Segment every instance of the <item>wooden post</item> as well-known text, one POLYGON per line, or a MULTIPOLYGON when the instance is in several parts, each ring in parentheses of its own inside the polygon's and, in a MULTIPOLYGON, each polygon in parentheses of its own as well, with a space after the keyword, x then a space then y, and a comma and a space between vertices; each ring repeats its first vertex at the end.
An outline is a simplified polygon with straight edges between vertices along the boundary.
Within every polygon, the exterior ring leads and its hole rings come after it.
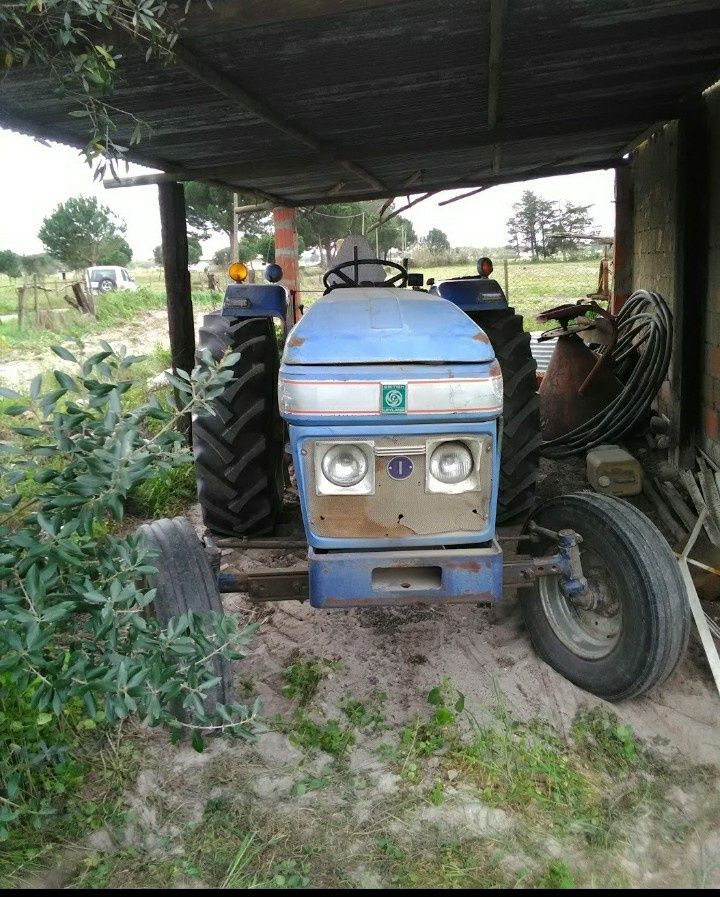
POLYGON ((18 304, 17 321, 19 330, 23 330, 24 316, 24 303, 26 287, 24 283, 22 286, 17 288, 18 298, 18 304))
POLYGON ((39 323, 38 296, 37 274, 33 274, 33 301, 34 321, 34 325, 37 327, 39 323))
POLYGON ((233 222, 231 238, 230 253, 230 265, 238 260, 238 206, 239 198, 237 193, 233 193, 233 214, 232 218, 233 222))
POLYGON ((611 308, 612 314, 617 314, 633 290, 634 221, 634 185, 632 164, 615 167, 615 226, 613 294, 611 308))
POLYGON ((675 278, 676 292, 673 316, 673 345, 670 365, 671 415, 671 461, 680 468, 694 468, 696 438, 701 419, 701 398, 703 354, 703 326, 708 286, 709 219, 709 140, 706 104, 701 96, 687 106, 678 123, 677 182, 677 204, 675 246, 675 278))
POLYGON ((181 369, 190 372, 194 366, 195 337, 190 278, 188 267, 188 252, 185 202, 183 185, 178 183, 163 183, 158 186, 161 226, 163 258, 171 354, 173 370, 181 369))

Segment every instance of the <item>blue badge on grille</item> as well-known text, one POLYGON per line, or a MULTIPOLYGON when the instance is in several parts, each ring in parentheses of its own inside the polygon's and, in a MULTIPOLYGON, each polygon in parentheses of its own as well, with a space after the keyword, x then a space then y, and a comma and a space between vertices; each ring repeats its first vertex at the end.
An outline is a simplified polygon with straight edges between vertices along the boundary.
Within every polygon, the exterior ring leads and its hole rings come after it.
POLYGON ((409 477, 413 472, 414 466, 412 460, 406 456, 395 456, 387 463, 387 471, 390 477, 396 480, 401 480, 409 477))

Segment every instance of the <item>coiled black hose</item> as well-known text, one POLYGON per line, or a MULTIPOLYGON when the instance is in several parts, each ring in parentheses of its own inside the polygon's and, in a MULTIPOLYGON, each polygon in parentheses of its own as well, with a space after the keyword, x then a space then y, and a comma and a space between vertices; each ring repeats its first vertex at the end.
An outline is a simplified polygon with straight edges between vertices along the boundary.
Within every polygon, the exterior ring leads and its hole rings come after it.
POLYGON ((545 457, 562 458, 582 453, 599 445, 613 442, 636 426, 648 412, 667 374, 672 346, 672 315, 664 299, 659 294, 645 290, 637 290, 627 300, 617 318, 618 338, 610 358, 611 368, 623 384, 622 390, 602 411, 580 426, 559 437, 542 443, 541 452, 545 457))

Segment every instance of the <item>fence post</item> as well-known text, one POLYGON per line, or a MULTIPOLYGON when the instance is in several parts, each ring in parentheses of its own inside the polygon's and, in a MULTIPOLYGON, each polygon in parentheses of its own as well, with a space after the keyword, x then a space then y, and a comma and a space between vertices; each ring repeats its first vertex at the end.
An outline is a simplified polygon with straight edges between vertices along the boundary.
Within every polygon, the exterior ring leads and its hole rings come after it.
POLYGON ((24 283, 22 286, 17 288, 18 296, 18 311, 17 313, 18 329, 22 331, 24 319, 24 300, 26 287, 24 283))
POLYGON ((504 287, 506 299, 509 304, 509 279, 508 262, 507 258, 503 260, 504 272, 504 287))

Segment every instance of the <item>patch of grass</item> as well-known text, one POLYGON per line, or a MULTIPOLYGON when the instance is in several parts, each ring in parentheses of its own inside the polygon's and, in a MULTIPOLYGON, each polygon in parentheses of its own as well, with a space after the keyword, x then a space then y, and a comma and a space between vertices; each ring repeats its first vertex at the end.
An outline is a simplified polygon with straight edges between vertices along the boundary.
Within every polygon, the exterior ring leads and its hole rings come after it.
POLYGON ((388 728, 380 708, 387 697, 386 693, 376 690, 371 693, 365 701, 361 701, 351 695, 346 695, 340 702, 341 709, 348 719, 351 726, 358 729, 370 729, 374 731, 381 731, 388 728))
POLYGON ((601 708, 579 713, 572 723, 571 736, 577 749, 586 759, 589 764, 599 765, 609 771, 633 768, 643 760, 643 752, 630 725, 620 723, 615 715, 601 708))
POLYGON ((300 659, 284 670, 282 676, 285 684, 282 688, 282 694, 289 699, 297 699, 300 707, 304 707, 308 705, 316 693, 321 681, 330 671, 338 668, 338 662, 326 659, 316 660, 300 659))
POLYGON ((499 854, 483 842, 476 844, 446 844, 433 849, 407 852, 397 848, 390 841, 391 849, 379 845, 386 839, 379 839, 378 844, 383 854, 383 863, 392 886, 399 889, 408 889, 509 888, 519 883, 503 870, 499 862, 499 854))
POLYGON ((294 797, 300 797, 308 793, 326 788, 330 784, 328 778, 322 776, 311 778, 298 780, 293 784, 290 794, 294 797))
POLYGON ((44 739, 46 755, 41 758, 43 765, 32 770, 37 793, 44 789, 52 798, 52 805, 25 824, 12 828, 8 838, 0 847, 0 885, 7 886, 40 869, 51 868, 61 857, 66 845, 80 841, 91 832, 104 827, 113 828, 121 826, 128 820, 123 795, 125 788, 138 774, 143 759, 138 740, 122 735, 122 730, 110 732, 96 727, 88 720, 79 726, 69 726, 67 719, 62 725, 63 735, 60 741, 51 730, 61 725, 57 720, 47 724, 44 739))
POLYGON ((184 862, 206 884, 223 888, 302 888, 309 885, 306 856, 289 856, 282 852, 276 838, 250 829, 238 808, 221 800, 209 801, 202 821, 184 841, 184 862))
POLYGON ((377 847, 382 853, 394 860, 404 860, 407 855, 407 852, 396 844, 392 839, 386 836, 383 836, 377 839, 377 847))
POLYGON ((188 506, 196 501, 196 481, 194 465, 189 460, 187 464, 172 468, 161 476, 152 478, 140 484, 128 497, 127 512, 137 517, 150 518, 174 517, 182 514, 188 506))
POLYGON ((70 884, 71 889, 91 889, 104 890, 112 888, 135 889, 145 888, 156 889, 164 889, 175 884, 180 876, 195 877, 191 868, 179 859, 161 860, 135 848, 131 847, 110 855, 92 853, 86 858, 70 884))
POLYGON ((355 737, 350 728, 343 728, 338 720, 330 719, 321 724, 312 719, 303 710, 298 710, 293 719, 290 731, 290 738, 296 745, 305 750, 319 749, 335 757, 341 757, 355 742, 355 737))
POLYGON ((437 773, 454 770, 459 782, 474 787, 487 805, 522 814, 524 819, 543 828, 580 836, 586 845, 605 848, 618 841, 642 808, 652 808, 663 783, 644 774, 650 761, 629 727, 622 725, 610 712, 597 710, 578 714, 573 725, 571 742, 564 741, 545 721, 517 721, 507 710, 500 694, 492 723, 482 726, 472 714, 466 713, 471 725, 471 737, 462 734, 455 722, 459 707, 464 710, 462 698, 445 684, 429 694, 435 710, 427 720, 418 720, 401 731, 398 746, 384 749, 385 756, 394 761, 400 774, 414 784, 432 775, 435 782, 428 794, 430 800, 441 799, 442 791, 437 788, 437 773), (424 763, 433 754, 441 761, 430 773, 424 763))
POLYGON ((552 889, 574 889, 577 887, 574 875, 563 861, 559 860, 550 861, 534 885, 535 888, 552 889))

